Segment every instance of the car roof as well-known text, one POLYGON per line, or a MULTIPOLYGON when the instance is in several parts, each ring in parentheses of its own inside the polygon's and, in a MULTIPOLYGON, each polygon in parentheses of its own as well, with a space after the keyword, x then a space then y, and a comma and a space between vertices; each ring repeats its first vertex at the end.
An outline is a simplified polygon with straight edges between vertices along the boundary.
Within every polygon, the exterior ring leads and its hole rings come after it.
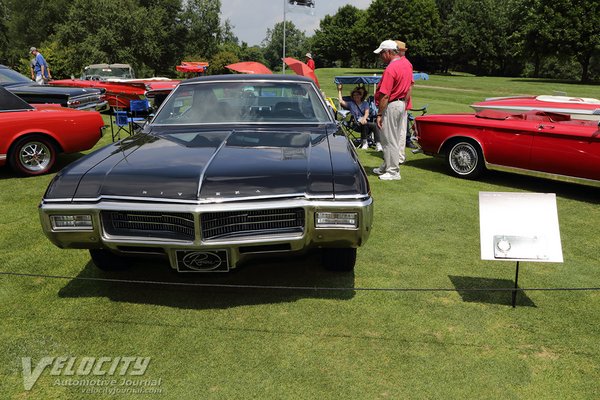
POLYGON ((289 74, 226 74, 222 75, 212 75, 193 78, 182 81, 181 84, 188 83, 202 82, 219 81, 255 81, 259 80, 264 81, 293 81, 314 83, 313 80, 307 77, 289 74))

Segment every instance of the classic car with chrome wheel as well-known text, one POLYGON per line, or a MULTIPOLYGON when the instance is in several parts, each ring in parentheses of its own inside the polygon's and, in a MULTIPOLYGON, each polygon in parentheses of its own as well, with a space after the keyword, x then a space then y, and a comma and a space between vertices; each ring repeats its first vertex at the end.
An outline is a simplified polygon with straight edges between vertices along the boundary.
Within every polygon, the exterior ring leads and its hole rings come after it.
POLYGON ((90 149, 100 140, 104 126, 104 121, 98 112, 79 111, 61 107, 57 105, 31 105, 0 86, 0 167, 8 162, 11 168, 21 175, 39 175, 48 172, 53 166, 59 153, 72 153, 90 149))
POLYGON ((314 82, 305 77, 277 75, 224 75, 204 77, 183 81, 167 98, 153 119, 139 133, 88 155, 62 170, 49 185, 39 208, 44 233, 57 247, 88 249, 95 264, 104 270, 125 267, 135 256, 161 256, 168 259, 172 268, 182 272, 227 271, 250 259, 270 254, 296 254, 311 249, 320 249, 326 268, 351 272, 355 265, 357 248, 366 242, 372 227, 372 201, 367 177, 354 149, 335 120, 314 82))
POLYGON ((428 115, 416 117, 417 140, 421 150, 426 154, 441 157, 445 159, 451 173, 462 178, 475 179, 488 169, 500 170, 596 186, 600 186, 600 128, 598 122, 594 121, 574 119, 568 114, 551 113, 537 110, 515 113, 492 110, 483 110, 473 114, 428 115))

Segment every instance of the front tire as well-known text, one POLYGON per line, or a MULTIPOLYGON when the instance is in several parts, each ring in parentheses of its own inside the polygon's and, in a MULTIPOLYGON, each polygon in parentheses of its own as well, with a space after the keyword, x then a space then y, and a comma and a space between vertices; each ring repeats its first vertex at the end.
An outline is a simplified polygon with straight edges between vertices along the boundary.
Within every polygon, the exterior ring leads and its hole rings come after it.
POLYGON ((108 250, 102 249, 90 249, 89 252, 93 262, 100 270, 107 271, 117 271, 125 269, 130 265, 125 258, 117 255, 108 250))
POLYGON ((41 135, 30 135, 22 138, 16 141, 12 147, 9 158, 9 164, 13 170, 22 175, 34 176, 47 173, 54 166, 57 155, 57 149, 51 140, 41 135))
POLYGON ((347 272, 353 271, 355 266, 356 261, 357 249, 355 248, 327 248, 322 250, 322 261, 325 268, 330 271, 347 272))
POLYGON ((446 162, 453 174, 459 177, 469 179, 474 179, 480 176, 484 170, 484 163, 483 154, 479 146, 479 145, 467 140, 461 140, 452 144, 446 155, 446 162))

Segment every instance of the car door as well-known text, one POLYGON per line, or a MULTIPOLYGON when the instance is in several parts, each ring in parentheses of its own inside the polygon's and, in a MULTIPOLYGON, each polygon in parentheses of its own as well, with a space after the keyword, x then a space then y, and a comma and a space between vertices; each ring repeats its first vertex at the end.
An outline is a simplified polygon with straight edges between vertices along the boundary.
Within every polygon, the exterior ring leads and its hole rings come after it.
POLYGON ((530 122, 518 119, 517 120, 505 119, 507 120, 496 121, 486 126, 482 126, 483 134, 485 138, 484 149, 485 158, 487 163, 499 166, 509 167, 523 169, 529 169, 531 160, 531 148, 534 136, 536 134, 535 129, 530 122))
POLYGON ((532 149, 532 169, 548 173, 589 179, 600 180, 600 137, 600 128, 593 123, 585 121, 570 121, 558 123, 548 122, 539 123, 537 133, 534 138, 532 149))

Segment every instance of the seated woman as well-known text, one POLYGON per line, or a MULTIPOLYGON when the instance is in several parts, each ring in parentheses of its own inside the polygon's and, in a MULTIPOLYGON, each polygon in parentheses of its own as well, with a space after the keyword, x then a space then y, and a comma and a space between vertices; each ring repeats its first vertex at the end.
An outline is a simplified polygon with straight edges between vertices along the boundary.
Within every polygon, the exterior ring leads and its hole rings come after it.
POLYGON ((341 106, 350 111, 357 125, 357 127, 361 134, 361 149, 367 149, 369 146, 368 140, 372 131, 377 151, 383 151, 379 140, 379 129, 374 121, 369 121, 369 113, 370 111, 368 102, 365 100, 368 94, 367 90, 363 87, 358 86, 353 89, 350 97, 342 97, 343 84, 338 84, 338 99, 341 106))

